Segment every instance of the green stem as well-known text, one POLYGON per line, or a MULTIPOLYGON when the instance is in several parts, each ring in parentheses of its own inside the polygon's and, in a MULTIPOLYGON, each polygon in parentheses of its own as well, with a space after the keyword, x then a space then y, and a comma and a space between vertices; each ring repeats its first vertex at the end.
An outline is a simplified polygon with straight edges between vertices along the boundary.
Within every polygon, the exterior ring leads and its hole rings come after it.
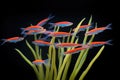
POLYGON ((82 67, 82 66, 84 63, 86 59, 88 52, 89 49, 87 49, 84 53, 84 54, 81 58, 80 56, 80 61, 78 65, 78 67, 74 68, 76 70, 73 70, 73 75, 72 73, 69 80, 74 80, 78 73, 82 67))
POLYGON ((46 66, 46 71, 45 80, 48 80, 49 76, 49 72, 50 66, 49 68, 50 65, 49 64, 44 66, 46 66))
MULTIPOLYGON (((40 59, 39 52, 39 46, 35 45, 36 54, 38 59, 40 59)), ((34 40, 37 40, 37 35, 34 35, 34 40)))
POLYGON ((58 73, 57 79, 55 80, 60 80, 61 76, 62 73, 65 65, 71 55, 66 55, 66 57, 64 59, 63 64, 62 64, 58 73))
POLYGON ((25 56, 24 55, 20 50, 15 48, 15 49, 26 62, 32 67, 33 65, 29 59, 25 56))
POLYGON ((26 44, 31 51, 35 59, 37 59, 37 56, 35 51, 26 39, 26 44))
POLYGON ((54 46, 53 47, 53 56, 54 54, 53 58, 52 62, 53 60, 53 66, 54 76, 54 80, 56 80, 57 74, 56 61, 56 50, 54 46))
POLYGON ((63 75, 61 80, 66 80, 67 75, 70 64, 72 56, 71 57, 70 55, 69 60, 66 64, 66 66, 64 70, 63 75))
POLYGON ((24 56, 22 52, 18 49, 15 49, 24 60, 32 67, 36 75, 38 80, 41 80, 41 77, 39 77, 39 73, 35 65, 31 63, 32 62, 28 59, 26 59, 28 58, 24 56))
MULTIPOLYGON (((43 65, 39 65, 37 66, 39 70, 38 76, 39 74, 39 78, 40 76, 42 80, 44 80, 44 74, 43 65)), ((38 59, 41 59, 41 55, 39 53, 39 46, 35 45, 36 54, 38 59)), ((37 35, 34 35, 34 40, 37 40, 37 35)))
MULTIPOLYGON (((83 42, 83 44, 86 44, 87 40, 87 37, 89 36, 85 35, 83 42)), ((92 14, 88 23, 88 25, 90 25, 92 21, 92 14)), ((89 28, 87 28, 86 32, 88 32, 89 28)))
MULTIPOLYGON (((58 75, 56 80, 60 80, 61 76, 62 73, 64 68, 67 61, 69 60, 70 56, 71 56, 73 55, 69 55, 69 54, 65 56, 63 63, 61 66, 60 71, 59 69, 58 75)), ((71 41, 71 43, 73 43, 76 35, 78 31, 79 27, 85 19, 84 17, 79 23, 76 28, 73 34, 71 41)), ((69 47, 69 49, 70 49, 70 48, 69 47)))
MULTIPOLYGON (((49 54, 51 62, 50 72, 49 77, 50 80, 53 80, 53 73, 54 75, 54 80, 56 78, 57 74, 56 61, 56 51, 54 46, 52 45, 50 45, 49 50, 49 54), (52 57, 51 55, 52 53, 52 57)), ((55 37, 52 37, 51 42, 49 43, 53 44, 55 41, 55 37)))
POLYGON ((70 76, 69 80, 74 80, 75 76, 76 76, 75 73, 77 68, 80 63, 80 59, 81 60, 84 53, 84 51, 81 51, 79 56, 77 60, 73 70, 70 76))
POLYGON ((105 47, 106 46, 102 46, 101 48, 95 56, 91 61, 88 66, 82 74, 79 79, 79 80, 83 80, 86 75, 92 66, 93 64, 100 55, 104 49, 105 47))
MULTIPOLYGON (((71 61, 72 56, 70 56, 68 60, 68 62, 66 62, 66 65, 64 71, 63 70, 62 80, 66 80, 67 75, 68 71, 71 61)), ((67 37, 67 42, 69 42, 70 38, 70 36, 67 37)), ((64 48, 61 48, 62 53, 64 53, 64 48)), ((75 37, 73 38, 72 38, 71 42, 73 42, 75 37)), ((61 54, 62 58, 61 61, 63 59, 63 55, 61 54)), ((72 29, 71 29, 69 33, 71 33, 72 29)), ((75 41, 78 42, 78 39, 75 41)), ((66 49, 69 50, 70 50, 70 48, 66 49)), ((64 38, 63 41, 64 42, 65 42, 64 38)), ((60 66, 59 65, 59 67, 60 67, 60 66)))
POLYGON ((58 71, 59 72, 61 66, 63 61, 63 54, 61 53, 64 53, 64 48, 59 48, 58 56, 59 60, 59 64, 58 71))
MULTIPOLYGON (((75 76, 76 70, 82 58, 85 51, 84 49, 83 51, 81 51, 79 56, 74 67, 73 71, 70 76, 69 80, 73 80, 74 79, 76 75, 75 76)), ((87 38, 88 36, 86 34, 83 40, 83 44, 86 44, 87 38)), ((88 24, 89 26, 91 24, 92 20, 92 16, 91 16, 89 21, 88 24)), ((87 28, 86 32, 88 32, 89 28, 87 28)), ((92 38, 93 40, 93 37, 92 38)))
MULTIPOLYGON (((48 63, 50 65, 46 67, 48 68, 47 69, 49 73, 48 75, 46 72, 46 76, 48 76, 48 79, 51 80, 52 80, 52 72, 51 67, 52 67, 51 63, 52 59, 52 54, 51 49, 52 51, 52 46, 49 46, 49 49, 48 53, 49 51, 48 55, 49 59, 50 59, 48 63), (49 66, 50 66, 50 67, 49 68, 49 66)), ((47 80, 47 78, 45 79, 47 80)))
MULTIPOLYGON (((80 66, 76 67, 75 66, 75 71, 74 73, 73 71, 74 75, 70 77, 74 78, 70 80, 73 80, 78 73, 85 61, 86 60, 89 49, 85 50, 85 51, 80 57, 78 61, 80 60, 80 64, 76 63, 80 66), (76 70, 76 68, 77 68, 77 69, 76 70)), ((92 35, 92 36, 89 41, 89 43, 92 42, 95 36, 96 35, 92 35)), ((97 25, 96 26, 97 28, 97 25)))
MULTIPOLYGON (((66 43, 67 42, 69 42, 70 41, 70 37, 72 36, 68 36, 67 39, 66 43)), ((72 29, 70 29, 69 33, 71 33, 72 29)))
MULTIPOLYGON (((74 68, 69 80, 73 80, 77 74, 75 73, 79 73, 78 72, 81 68, 83 64, 83 63, 86 59, 89 49, 83 51, 81 51, 79 56, 77 60, 74 68), (79 66, 78 67, 78 65, 79 65, 79 66)), ((90 38, 89 43, 94 39, 95 35, 92 35, 91 40, 90 38)))
POLYGON ((38 65, 37 68, 38 66, 39 74, 38 72, 39 78, 40 76, 42 80, 44 80, 44 74, 43 65, 38 65))
POLYGON ((42 59, 42 49, 40 49, 39 54, 40 59, 42 59))

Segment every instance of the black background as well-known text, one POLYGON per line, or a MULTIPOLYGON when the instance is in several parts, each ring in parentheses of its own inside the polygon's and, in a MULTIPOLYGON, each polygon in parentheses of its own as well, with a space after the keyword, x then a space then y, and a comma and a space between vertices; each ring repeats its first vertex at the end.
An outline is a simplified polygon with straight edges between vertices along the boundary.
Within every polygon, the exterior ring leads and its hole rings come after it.
MULTIPOLYGON (((119 61, 118 62, 119 55, 119 51, 118 53, 120 43, 118 39, 119 37, 119 21, 120 17, 119 12, 119 6, 116 2, 108 0, 83 0, 75 1, 77 0, 67 1, 63 0, 59 1, 50 0, 48 1, 43 0, 45 1, 40 0, 42 1, 27 1, 29 2, 20 1, 7 2, 0 3, 4 5, 2 6, 1 7, 1 21, 2 19, 0 26, 0 39, 5 38, 6 38, 17 35, 20 36, 20 27, 23 27, 28 26, 31 24, 35 24, 40 20, 44 19, 45 18, 50 14, 51 14, 55 15, 55 19, 52 21, 56 20, 60 21, 61 20, 70 20, 77 24, 81 19, 85 17, 89 20, 90 15, 93 15, 93 20, 98 23, 99 26, 105 25, 109 23, 112 23, 112 30, 104 32, 100 36, 95 39, 100 40, 107 40, 112 39, 112 46, 106 46, 105 50, 104 51, 97 61, 96 61, 91 69, 85 78, 85 80, 106 80, 110 78, 111 79, 116 80, 118 76, 118 69, 119 61)), ((15 47, 19 48, 24 50, 26 48, 22 45, 22 41, 21 43, 15 44, 5 44, 2 46, 0 46, 0 59, 1 63, 0 67, 1 75, 0 75, 3 80, 5 80, 9 77, 9 80, 35 80, 36 78, 34 73, 31 67, 27 64, 21 58, 14 50, 15 47)))

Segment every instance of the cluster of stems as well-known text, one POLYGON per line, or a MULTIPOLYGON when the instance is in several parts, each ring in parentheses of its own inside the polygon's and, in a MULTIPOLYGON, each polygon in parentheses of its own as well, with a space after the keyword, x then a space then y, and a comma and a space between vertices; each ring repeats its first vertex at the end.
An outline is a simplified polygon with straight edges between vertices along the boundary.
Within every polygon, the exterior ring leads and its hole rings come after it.
MULTIPOLYGON (((77 80, 75 79, 78 74, 80 71, 82 67, 85 62, 90 49, 89 48, 81 51, 78 53, 76 54, 79 54, 76 61, 71 73, 70 72, 70 76, 68 76, 68 71, 71 65, 70 65, 73 58, 72 59, 72 55, 75 55, 73 54, 69 54, 63 55, 62 52, 63 54, 66 50, 64 48, 60 48, 62 47, 55 49, 57 48, 53 45, 50 45, 48 49, 48 52, 46 53, 44 53, 40 47, 41 46, 35 45, 35 47, 31 46, 31 43, 26 40, 26 44, 29 49, 32 53, 35 60, 39 59, 43 59, 42 55, 43 53, 47 56, 49 60, 47 64, 36 65, 32 63, 32 61, 26 57, 22 51, 16 48, 15 50, 19 53, 24 60, 32 67, 36 75, 37 79, 38 80, 77 80)), ((82 71, 81 76, 80 74, 78 80, 83 80, 86 75, 92 66, 93 64, 100 55, 104 49, 106 47, 103 45, 93 58, 85 69, 86 70, 82 71)), ((85 19, 84 17, 79 23, 76 28, 74 32, 74 36, 63 37, 62 40, 63 41, 59 40, 58 41, 59 43, 64 42, 77 43, 79 42, 79 38, 74 37, 77 35, 77 34, 79 27, 83 22, 85 19)), ((86 34, 83 39, 83 44, 87 44, 85 43, 88 41, 88 37, 86 34)), ((96 35, 92 35, 89 40, 89 43, 92 42, 95 36, 96 35)), ((55 43, 55 41, 56 37, 52 37, 50 43, 55 43)), ((92 15, 89 20, 88 25, 90 25, 92 21, 92 15)), ((59 27, 55 27, 54 30, 55 31, 59 31, 59 27)), ((34 35, 34 40, 38 40, 37 35, 34 35)), ((75 48, 67 48, 67 50, 73 49, 75 48)), ((87 27, 86 32, 90 29, 88 28, 87 27)), ((97 26, 98 25, 94 26, 97 27, 97 26)))

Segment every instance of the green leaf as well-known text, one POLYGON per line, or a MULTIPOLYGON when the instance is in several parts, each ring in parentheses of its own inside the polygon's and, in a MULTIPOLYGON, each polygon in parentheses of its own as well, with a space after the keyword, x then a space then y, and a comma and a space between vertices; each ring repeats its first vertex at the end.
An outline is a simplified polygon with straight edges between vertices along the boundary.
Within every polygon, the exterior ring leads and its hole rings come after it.
POLYGON ((35 59, 37 59, 37 56, 35 51, 26 39, 26 44, 31 51, 35 59))
POLYGON ((89 64, 80 77, 79 80, 83 80, 86 75, 92 66, 94 62, 95 62, 102 52, 104 50, 105 46, 102 46, 101 48, 95 56, 91 61, 89 64))

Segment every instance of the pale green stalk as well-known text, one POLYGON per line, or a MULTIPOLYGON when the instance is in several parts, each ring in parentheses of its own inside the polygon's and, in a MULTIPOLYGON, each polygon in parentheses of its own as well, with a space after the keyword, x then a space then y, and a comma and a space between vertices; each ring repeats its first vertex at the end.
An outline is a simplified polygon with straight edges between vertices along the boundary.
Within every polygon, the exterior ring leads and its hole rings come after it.
MULTIPOLYGON (((70 56, 68 62, 67 61, 66 66, 63 73, 62 80, 65 80, 67 75, 68 69, 70 65, 72 56, 70 56)), ((69 42, 70 38, 70 36, 67 37, 67 42, 69 42)), ((60 48, 62 49, 62 53, 64 53, 64 48, 60 48)), ((65 42, 64 37, 62 42, 65 42)), ((69 33, 71 33, 72 29, 71 29, 69 33)), ((63 57, 61 53, 62 59, 64 58, 63 57)), ((70 48, 66 49, 69 50, 70 50, 70 48)), ((78 40, 77 38, 76 43, 78 40)), ((73 39, 72 38, 72 40, 73 40, 73 39)), ((62 61, 63 61, 64 60, 62 60, 62 61)))
POLYGON ((42 80, 44 80, 44 74, 43 65, 37 65, 37 66, 39 70, 39 74, 38 72, 39 78, 40 76, 42 80))
POLYGON ((49 59, 50 59, 48 63, 50 66, 49 68, 48 66, 49 69, 47 69, 49 73, 47 74, 49 75, 45 75, 49 77, 47 78, 50 80, 52 80, 52 76, 53 72, 52 71, 54 70, 50 70, 54 68, 50 68, 52 67, 51 63, 52 59, 52 51, 51 53, 52 49, 52 46, 49 46, 49 52, 48 50, 49 54, 48 52, 49 59))
POLYGON ((57 78, 56 80, 60 80, 62 72, 63 72, 64 67, 66 63, 69 59, 69 57, 72 55, 66 55, 66 57, 64 59, 63 63, 60 68, 58 73, 57 78))
POLYGON ((92 66, 93 64, 100 55, 104 49, 105 47, 106 46, 102 46, 101 48, 95 56, 91 61, 85 70, 80 77, 79 80, 83 80, 86 75, 92 66))
POLYGON ((52 62, 53 60, 53 66, 54 76, 54 80, 56 80, 57 74, 56 61, 56 50, 54 46, 53 47, 53 56, 54 54, 53 58, 52 62))
POLYGON ((24 56, 22 52, 18 49, 15 49, 24 60, 32 67, 36 75, 38 80, 43 80, 41 79, 43 78, 39 77, 39 73, 35 65, 31 63, 32 62, 28 59, 26 59, 28 58, 24 56))
MULTIPOLYGON (((71 61, 72 56, 71 56, 68 62, 67 62, 63 73, 62 80, 66 80, 67 75, 68 71, 71 61)), ((76 43, 78 43, 78 39, 79 41, 78 37, 75 42, 76 43)), ((69 48, 68 49, 69 51, 69 48)), ((72 47, 72 49, 73 49, 73 48, 72 47)))
POLYGON ((47 64, 45 66, 45 72, 46 70, 45 75, 45 80, 48 80, 49 76, 50 66, 51 68, 50 63, 50 59, 48 53, 47 54, 49 60, 47 64))
POLYGON ((49 66, 51 65, 46 66, 48 65, 45 65, 46 69, 45 78, 45 80, 48 80, 49 76, 49 71, 50 67, 49 66))
MULTIPOLYGON (((54 78, 55 79, 57 75, 56 61, 56 54, 55 47, 52 46, 54 45, 50 45, 49 48, 49 55, 48 53, 49 57, 50 55, 51 65, 48 78, 50 79, 48 80, 53 80, 53 73, 55 75, 54 78), (53 52, 54 52, 54 53, 53 54, 53 52)), ((51 41, 49 42, 53 44, 55 43, 55 37, 52 37, 51 41)), ((55 32, 59 31, 59 27, 56 27, 55 25, 54 32, 55 32)))
MULTIPOLYGON (((57 76, 57 69, 56 69, 56 50, 55 47, 53 45, 51 45, 51 54, 53 55, 51 56, 52 58, 51 58, 51 72, 50 73, 51 74, 51 80, 53 75, 53 76, 54 80, 56 79, 56 76, 57 76), (54 75, 54 76, 53 76, 54 75)), ((51 41, 52 44, 55 42, 55 37, 52 37, 52 40, 51 41)))
POLYGON ((57 55, 58 53, 58 58, 57 58, 59 63, 58 64, 58 71, 62 63, 61 58, 61 52, 62 54, 61 49, 59 46, 58 51, 57 55))
MULTIPOLYGON (((62 48, 60 48, 61 52, 57 54, 60 56, 58 56, 59 60, 59 66, 58 71, 61 65, 63 60, 63 55, 64 57, 63 52, 64 54, 64 48, 60 47, 62 48)), ((64 43, 65 41, 65 37, 63 37, 62 42, 59 41, 61 40, 58 40, 59 43, 64 43)))
POLYGON ((42 49, 40 49, 39 52, 39 58, 42 59, 42 49))
MULTIPOLYGON (((53 68, 54 76, 54 80, 56 79, 57 75, 57 74, 56 61, 56 50, 54 46, 52 44, 52 67, 50 68, 53 68)), ((52 38, 52 43, 55 43, 55 37, 52 38)))
MULTIPOLYGON (((59 70, 62 63, 63 59, 64 48, 58 48, 58 52, 59 64, 58 70, 59 70), (60 53, 60 51, 61 51, 61 52, 60 53)), ((68 43, 70 39, 70 35, 69 37, 68 35, 66 43, 67 41, 68 43)), ((65 42, 65 37, 63 37, 62 42, 65 42)), ((72 29, 70 29, 69 33, 71 33, 72 29)), ((60 43, 61 43, 59 39, 58 41, 60 43)), ((66 70, 67 70, 67 69, 66 68, 66 70)))
MULTIPOLYGON (((45 71, 43 69, 43 65, 39 65, 37 66, 39 70, 39 77, 42 77, 42 80, 46 79, 45 78, 45 71), (41 71, 41 69, 42 69, 42 70, 41 71), (44 75, 41 75, 42 74, 44 75)), ((41 53, 42 55, 42 50, 40 48, 39 53, 39 59, 42 59, 41 53)))
POLYGON ((37 59, 37 56, 35 51, 26 39, 26 44, 31 51, 35 59, 37 59))
MULTIPOLYGON (((76 71, 78 74, 78 72, 81 68, 87 57, 88 52, 90 48, 88 50, 87 48, 84 52, 83 56, 81 58, 80 64, 77 69, 76 71)), ((95 36, 96 35, 92 35, 92 36, 89 41, 88 43, 92 42, 95 36)), ((96 26, 97 28, 97 23, 96 26)))
MULTIPOLYGON (((47 74, 46 72, 46 77, 47 75, 49 80, 54 80, 52 79, 53 75, 53 67, 52 63, 51 65, 53 56, 52 51, 52 44, 51 46, 50 44, 48 53, 49 59, 50 59, 48 65, 49 63, 50 67, 47 67, 47 69, 49 73, 47 74), (49 69, 48 70, 48 68, 49 68, 49 69)), ((50 42, 50 43, 54 43, 51 41, 53 40, 53 36, 50 42)))
MULTIPOLYGON (((39 70, 39 75, 42 79, 43 80, 44 80, 44 74, 43 65, 37 65, 37 66, 39 70)), ((38 59, 42 58, 41 57, 41 55, 39 53, 39 46, 35 45, 36 54, 38 59)), ((37 35, 34 35, 34 40, 37 40, 37 35)))
MULTIPOLYGON (((80 63, 74 74, 74 76, 78 74, 78 73, 85 61, 86 60, 89 49, 85 50, 85 51, 82 57, 81 58, 80 63)), ((96 35, 92 35, 92 36, 89 41, 88 43, 92 42, 95 36, 96 35)), ((97 23, 96 26, 97 28, 97 23)))
MULTIPOLYGON (((61 66, 60 71, 59 69, 58 75, 56 80, 60 80, 61 76, 62 73, 65 65, 67 61, 69 61, 70 58, 68 57, 72 56, 68 54, 68 55, 65 56, 63 63, 61 66)), ((74 42, 74 39, 78 31, 79 27, 85 19, 84 17, 80 22, 75 30, 75 32, 73 34, 71 41, 71 43, 74 42)))
MULTIPOLYGON (((70 37, 72 36, 68 36, 67 39, 66 43, 67 42, 69 42, 70 41, 70 37)), ((69 33, 71 33, 72 29, 70 29, 69 33)))
POLYGON ((62 79, 60 80, 66 80, 67 75, 68 71, 71 61, 72 56, 70 56, 69 59, 70 61, 67 62, 65 68, 63 72, 62 79))
MULTIPOLYGON (((70 76, 69 80, 75 80, 73 79, 77 76, 76 75, 75 73, 77 68, 80 63, 80 61, 82 57, 82 55, 80 55, 77 60, 74 68, 70 76), (78 63, 78 61, 79 61, 79 62, 78 63)), ((80 54, 83 54, 83 52, 82 50, 80 54)))
MULTIPOLYGON (((35 45, 36 54, 38 59, 40 59, 39 52, 39 46, 35 45)), ((37 40, 37 35, 34 35, 34 40, 37 40)))
MULTIPOLYGON (((89 49, 81 51, 77 61, 76 62, 75 66, 69 80, 73 80, 74 79, 81 68, 86 59, 89 49)), ((92 35, 91 40, 90 38, 89 43, 94 39, 95 35, 92 35)))
POLYGON ((87 49, 84 53, 84 55, 82 56, 78 66, 74 72, 74 74, 70 79, 70 80, 74 80, 78 73, 82 67, 82 66, 84 63, 86 59, 88 52, 89 49, 87 49))
POLYGON ((63 54, 64 52, 64 48, 59 48, 58 55, 59 62, 58 71, 58 73, 62 64, 64 55, 63 54))
MULTIPOLYGON (((77 74, 75 74, 76 72, 76 70, 78 66, 79 65, 83 55, 85 50, 81 51, 79 56, 77 60, 73 70, 70 76, 69 80, 74 80, 77 74)), ((87 35, 86 34, 83 40, 83 44, 86 44, 87 39, 87 35)), ((89 26, 91 24, 92 20, 92 16, 91 16, 89 21, 88 24, 89 26)), ((87 28, 86 32, 88 32, 89 28, 87 28)))

